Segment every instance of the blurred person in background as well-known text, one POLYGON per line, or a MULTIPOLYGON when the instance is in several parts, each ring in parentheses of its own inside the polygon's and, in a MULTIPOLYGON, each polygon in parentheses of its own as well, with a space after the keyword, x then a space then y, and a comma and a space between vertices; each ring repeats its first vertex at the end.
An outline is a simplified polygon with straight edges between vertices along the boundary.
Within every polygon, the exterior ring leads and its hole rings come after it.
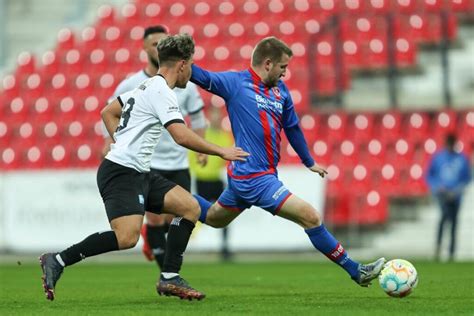
MULTIPOLYGON (((151 174, 158 174, 179 185, 186 190, 190 192, 191 182, 187 152, 185 148, 177 144, 165 129, 159 143, 152 157, 151 164, 151 174)), ((144 31, 143 42, 143 49, 147 53, 148 61, 146 67, 119 83, 111 100, 116 99, 119 95, 136 88, 144 81, 156 75, 159 68, 159 62, 156 48, 159 41, 168 36, 166 27, 159 25, 147 27, 144 31)), ((142 247, 142 251, 146 258, 151 261, 154 259, 160 269, 162 269, 165 255, 166 237, 173 216, 168 214, 162 215, 146 212, 146 224, 143 225, 141 233, 144 242, 142 247)), ((195 84, 189 82, 184 89, 174 88, 183 117, 189 116, 192 130, 200 136, 204 137, 206 122, 203 110, 204 103, 195 84)), ((112 139, 104 129, 104 142, 103 155, 105 156, 110 149, 112 139)), ((197 160, 200 165, 205 165, 207 161, 207 155, 196 153, 197 160)))
POLYGON ((466 156, 462 153, 456 151, 456 135, 452 134, 448 134, 445 139, 445 148, 434 154, 429 164, 426 179, 432 193, 438 202, 441 213, 437 235, 435 253, 435 260, 440 260, 442 238, 445 225, 448 221, 451 225, 451 240, 449 250, 449 260, 453 261, 456 247, 456 239, 457 219, 465 187, 467 186, 471 179, 471 172, 469 162, 466 156))
POLYGON ((366 287, 377 277, 382 269, 385 259, 381 258, 371 264, 361 264, 351 258, 336 238, 328 231, 323 223, 321 214, 310 204, 289 191, 279 179, 277 169, 280 156, 281 133, 283 129, 289 142, 308 170, 324 177, 328 172, 316 163, 312 157, 301 129, 289 90, 281 79, 285 74, 293 53, 285 43, 275 37, 268 37, 261 40, 253 50, 250 68, 241 71, 209 72, 193 64, 191 81, 203 88, 225 99, 235 143, 251 154, 246 161, 229 164, 227 169, 228 179, 228 186, 215 203, 211 203, 199 195, 195 195, 201 207, 200 221, 216 228, 226 227, 246 209, 254 205, 297 224, 302 227, 314 247, 345 270, 355 282, 361 286, 366 287))
MULTIPOLYGON (((198 194, 208 200, 213 202, 217 200, 224 189, 225 184, 222 178, 222 172, 225 168, 226 162, 220 158, 211 156, 209 157, 206 165, 199 164, 199 157, 196 152, 190 151, 189 153, 191 174, 196 181, 196 189, 198 194)), ((222 119, 221 110, 216 107, 211 107, 208 114, 209 120, 209 125, 205 133, 205 139, 210 142, 224 147, 231 146, 233 143, 232 135, 221 128, 222 119)), ((222 229, 223 236, 221 252, 223 260, 229 260, 231 256, 228 245, 228 228, 226 227, 222 229)))

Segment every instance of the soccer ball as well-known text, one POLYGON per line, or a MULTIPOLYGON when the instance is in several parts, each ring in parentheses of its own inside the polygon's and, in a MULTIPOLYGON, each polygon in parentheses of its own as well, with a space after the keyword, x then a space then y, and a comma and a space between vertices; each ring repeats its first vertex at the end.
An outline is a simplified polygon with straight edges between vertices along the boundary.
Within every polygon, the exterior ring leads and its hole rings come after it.
POLYGON ((399 298, 408 296, 417 285, 418 283, 418 277, 417 272, 414 266, 409 262, 405 260, 401 259, 394 259, 387 262, 384 266, 379 276, 379 283, 382 289, 390 296, 399 298))

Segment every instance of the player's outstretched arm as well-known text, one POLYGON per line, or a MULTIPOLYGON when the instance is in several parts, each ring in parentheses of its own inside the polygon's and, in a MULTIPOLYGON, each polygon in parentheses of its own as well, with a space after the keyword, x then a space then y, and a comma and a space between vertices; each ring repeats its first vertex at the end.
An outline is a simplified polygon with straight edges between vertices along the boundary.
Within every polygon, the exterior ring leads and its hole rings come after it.
POLYGON ((115 132, 119 124, 122 112, 122 107, 117 99, 113 100, 115 101, 110 102, 107 106, 103 108, 101 112, 101 116, 107 130, 107 131, 112 139, 113 139, 114 132, 115 132))
POLYGON ((193 64, 192 67, 192 75, 190 81, 196 84, 202 88, 209 91, 214 94, 218 95, 227 100, 234 94, 237 92, 239 77, 238 73, 234 72, 211 72, 203 69, 193 64))
POLYGON ((228 147, 224 148, 208 142, 199 136, 184 124, 180 122, 176 122, 171 124, 166 127, 168 131, 173 138, 176 143, 191 150, 207 154, 219 156, 224 159, 233 161, 234 160, 245 161, 247 156, 250 154, 237 147, 228 147))

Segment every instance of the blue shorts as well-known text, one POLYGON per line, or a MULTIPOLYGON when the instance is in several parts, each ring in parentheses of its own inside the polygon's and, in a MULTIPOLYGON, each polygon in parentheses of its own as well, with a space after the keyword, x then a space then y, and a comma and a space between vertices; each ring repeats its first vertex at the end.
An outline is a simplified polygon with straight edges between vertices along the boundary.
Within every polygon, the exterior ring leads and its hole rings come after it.
POLYGON ((228 177, 228 186, 220 196, 218 202, 221 206, 231 210, 239 211, 239 212, 254 205, 267 211, 274 215, 276 215, 286 200, 291 196, 291 192, 285 187, 275 174, 268 174, 261 176, 244 180, 238 179, 239 180, 228 177))

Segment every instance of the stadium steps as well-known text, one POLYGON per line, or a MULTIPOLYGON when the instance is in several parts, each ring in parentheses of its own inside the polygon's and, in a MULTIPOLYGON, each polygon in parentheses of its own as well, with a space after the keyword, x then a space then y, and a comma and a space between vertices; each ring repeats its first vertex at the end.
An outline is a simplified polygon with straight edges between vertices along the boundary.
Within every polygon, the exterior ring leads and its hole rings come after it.
MULTIPOLYGON (((403 253, 404 256, 423 257, 432 258, 434 251, 437 230, 440 211, 434 200, 430 200, 428 204, 405 206, 404 212, 411 212, 413 215, 409 221, 406 217, 403 220, 393 221, 383 230, 372 236, 373 240, 371 244, 366 246, 371 252, 395 258, 398 254, 403 253)), ((467 189, 458 220, 458 233, 457 238, 458 244, 456 257, 461 260, 465 259, 472 258, 474 254, 474 232, 472 228, 474 225, 474 215, 469 206, 474 205, 474 185, 472 182, 467 189)), ((445 231, 443 247, 445 258, 449 239, 449 226, 445 231)))
MULTIPOLYGON (((418 74, 402 75, 398 87, 400 108, 409 110, 418 109, 424 109, 443 108, 442 73, 440 52, 432 49, 428 50, 420 49, 418 56, 418 63, 422 68, 422 72, 418 74)), ((474 53, 474 24, 460 26, 458 38, 464 39, 449 51, 451 85, 454 107, 461 108, 472 105, 474 94, 474 72, 472 60, 474 53)), ((351 89, 346 91, 344 98, 346 110, 378 110, 382 108, 389 109, 388 83, 385 75, 377 75, 369 77, 353 77, 351 89), (374 95, 373 91, 379 92, 374 95)))

